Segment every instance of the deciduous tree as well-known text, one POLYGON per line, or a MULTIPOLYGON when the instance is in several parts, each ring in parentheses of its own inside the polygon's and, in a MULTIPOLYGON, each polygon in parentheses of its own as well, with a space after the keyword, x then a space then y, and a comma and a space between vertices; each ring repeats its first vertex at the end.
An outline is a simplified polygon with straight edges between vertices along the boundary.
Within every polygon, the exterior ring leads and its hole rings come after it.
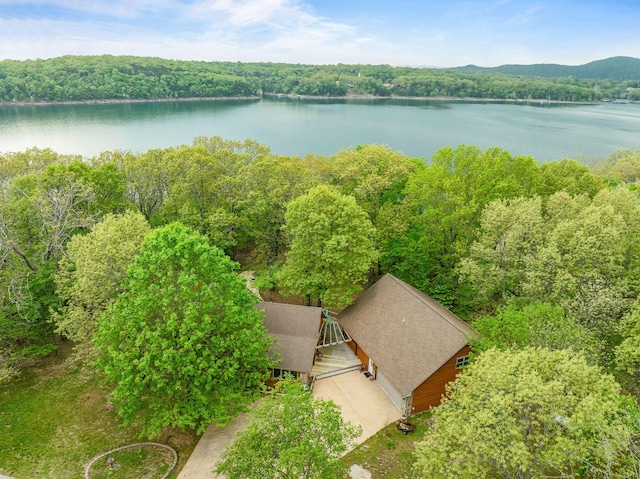
POLYGON ((512 304, 502 308, 492 315, 478 318, 472 324, 478 336, 471 339, 472 350, 478 353, 492 348, 505 349, 523 349, 527 347, 542 347, 550 350, 569 349, 583 352, 588 359, 595 359, 597 341, 595 337, 587 331, 580 325, 561 308, 547 303, 536 302, 523 305, 512 304))
POLYGON ((353 196, 361 207, 367 212, 373 225, 376 226, 380 210, 386 202, 396 202, 399 198, 403 188, 409 176, 416 168, 416 164, 399 152, 393 152, 390 148, 380 145, 365 145, 343 150, 333 157, 333 172, 334 180, 344 194, 353 196))
POLYGON ((145 217, 149 222, 156 215, 166 200, 170 183, 170 179, 165 157, 171 153, 173 149, 164 150, 152 149, 141 155, 125 154, 122 159, 123 166, 126 173, 126 197, 145 217))
POLYGON ((264 264, 269 267, 274 266, 278 262, 284 241, 284 228, 287 204, 299 196, 307 192, 318 183, 319 174, 314 172, 304 161, 297 157, 263 156, 256 159, 249 165, 241 170, 243 195, 240 199, 240 205, 247 220, 247 229, 256 247, 252 254, 255 264, 264 264))
POLYGON ((634 149, 616 151, 610 154, 607 160, 601 164, 595 166, 591 169, 600 176, 616 182, 631 184, 636 184, 640 178, 640 150, 634 149))
POLYGON ((362 287, 371 264, 378 256, 373 244, 374 229, 364 210, 358 205, 353 197, 342 195, 324 184, 311 189, 309 193, 294 200, 288 205, 286 216, 286 229, 291 241, 286 262, 279 274, 280 283, 285 292, 316 298, 334 307, 347 305, 353 301, 353 297, 362 287))
POLYGON ((109 214, 87 234, 74 236, 68 244, 66 256, 61 260, 56 275, 56 292, 65 305, 52 315, 57 327, 57 332, 74 341, 75 357, 86 362, 95 359, 97 352, 93 343, 93 338, 99 318, 124 289, 128 268, 137 254, 144 239, 152 231, 142 213, 132 211, 118 216, 109 214))
MULTIPOLYGON (((395 217, 399 214, 397 210, 403 196, 403 190, 409 177, 420 165, 419 160, 411 160, 399 152, 395 152, 386 146, 378 145, 365 145, 349 149, 342 150, 332 158, 334 183, 339 187, 342 193, 353 196, 361 207, 366 211, 376 231, 374 239, 377 248, 388 241, 397 223, 395 217)), ((373 283, 379 275, 379 264, 375 261, 369 273, 369 283, 373 283)))
POLYGON ((587 476, 605 463, 620 457, 615 453, 626 448, 625 427, 618 418, 622 403, 619 387, 613 378, 594 366, 588 365, 583 356, 573 351, 552 351, 536 348, 527 348, 520 351, 488 350, 472 362, 449 390, 448 398, 433 413, 433 426, 425 441, 416 445, 416 468, 426 478, 476 479, 481 478, 514 478, 523 479, 543 477, 573 478, 579 475, 587 476))
POLYGON ((638 294, 638 247, 636 239, 639 231, 638 199, 633 193, 621 188, 600 190, 592 200, 586 195, 572 196, 565 192, 555 193, 545 201, 537 197, 531 199, 497 200, 484 207, 476 239, 458 268, 461 280, 471 285, 477 293, 474 302, 477 308, 489 310, 498 302, 504 304, 514 300, 553 302, 557 304, 582 325, 603 337, 610 337, 619 319, 629 308, 629 298, 638 294))
POLYGON ((475 304, 486 308, 496 304, 505 304, 510 298, 521 295, 522 284, 528 271, 538 252, 544 246, 545 230, 542 208, 542 201, 539 197, 508 200, 499 199, 490 203, 483 209, 479 227, 476 233, 477 240, 471 245, 468 256, 461 261, 458 271, 462 279, 473 285, 476 293, 475 304))
POLYGON ((239 432, 238 437, 224 452, 221 460, 216 466, 216 472, 230 479, 244 479, 251 478, 280 479, 293 478, 310 479, 314 478, 323 479, 342 478, 346 476, 346 465, 339 460, 360 433, 360 429, 343 420, 339 407, 333 402, 315 398, 298 383, 286 381, 281 381, 256 409, 252 421, 246 430, 239 432))
POLYGON ((126 424, 141 424, 145 435, 152 437, 158 435, 163 427, 195 428, 200 433, 213 421, 224 423, 244 409, 246 404, 254 399, 272 364, 268 352, 271 342, 268 338, 258 310, 254 306, 256 299, 245 287, 245 281, 234 272, 235 265, 217 248, 209 245, 206 238, 179 224, 175 223, 155 231, 147 237, 128 273, 124 291, 101 318, 95 340, 102 354, 99 363, 110 381, 116 385, 111 398, 126 424))
POLYGON ((592 197, 604 187, 604 180, 596 175, 586 166, 573 159, 564 159, 560 161, 546 162, 540 165, 540 171, 542 179, 539 193, 544 196, 550 196, 554 193, 564 191, 574 196, 585 194, 592 197))
POLYGON ((0 190, 0 273, 0 348, 16 359, 44 354, 56 349, 52 339, 53 326, 49 314, 58 307, 54 279, 58 260, 64 255, 67 243, 74 234, 88 230, 102 213, 97 206, 93 170, 87 166, 78 162, 67 164, 52 164, 41 170, 48 159, 38 166, 33 166, 35 172, 11 178, 0 190))
POLYGON ((540 179, 538 167, 533 158, 521 156, 515 157, 500 148, 491 148, 483 152, 478 147, 461 145, 456 148, 443 148, 434 154, 430 165, 410 176, 404 191, 403 205, 409 211, 405 216, 405 227, 382 248, 382 267, 454 309, 461 310, 465 308, 467 300, 465 293, 459 286, 454 273, 456 266, 474 239, 474 230, 478 225, 483 208, 493 200, 531 196, 536 193, 540 179))

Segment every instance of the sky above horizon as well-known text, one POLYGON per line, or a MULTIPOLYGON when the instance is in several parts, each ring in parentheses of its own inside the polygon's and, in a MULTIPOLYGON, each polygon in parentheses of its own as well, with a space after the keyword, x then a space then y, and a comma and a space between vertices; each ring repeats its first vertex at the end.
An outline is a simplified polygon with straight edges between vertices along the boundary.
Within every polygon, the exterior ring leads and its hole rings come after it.
POLYGON ((385 64, 396 66, 450 67, 474 64, 487 67, 508 64, 555 63, 577 65, 613 56, 640 57, 640 2, 636 0, 460 0, 439 1, 423 0, 187 0, 0 0, 0 60, 48 58, 66 55, 97 55, 102 54, 148 56, 187 60, 332 64, 340 63, 385 64))

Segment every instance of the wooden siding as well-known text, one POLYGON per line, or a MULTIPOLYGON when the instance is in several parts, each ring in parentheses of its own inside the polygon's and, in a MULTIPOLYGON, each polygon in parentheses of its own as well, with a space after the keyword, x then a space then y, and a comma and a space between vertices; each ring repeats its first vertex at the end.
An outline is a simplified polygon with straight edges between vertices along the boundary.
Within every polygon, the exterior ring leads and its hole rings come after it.
MULTIPOLYGON (((361 363, 365 365, 365 368, 368 367, 369 360, 369 356, 364 352, 354 340, 347 342, 348 345, 361 362, 361 363)), ((374 367, 375 369, 375 364, 374 367)))
POLYGON ((356 355, 365 366, 365 368, 367 368, 369 363, 369 357, 360 347, 356 347, 356 355))
POLYGON ((411 414, 415 414, 429 409, 438 406, 445 391, 446 384, 455 379, 460 370, 455 367, 457 358, 468 355, 470 351, 468 344, 454 355, 433 374, 414 390, 413 394, 411 414))

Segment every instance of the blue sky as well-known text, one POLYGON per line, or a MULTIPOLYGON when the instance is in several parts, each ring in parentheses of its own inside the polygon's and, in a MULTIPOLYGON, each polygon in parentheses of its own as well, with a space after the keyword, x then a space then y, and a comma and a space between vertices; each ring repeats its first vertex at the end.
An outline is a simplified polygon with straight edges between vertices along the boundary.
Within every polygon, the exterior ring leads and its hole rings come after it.
POLYGON ((262 61, 323 64, 358 63, 445 67, 473 64, 491 66, 512 63, 558 63, 574 65, 617 55, 640 57, 640 1, 636 0, 423 0, 79 0, 0 0, 0 59, 48 58, 68 54, 102 54, 152 56, 191 60, 262 61))

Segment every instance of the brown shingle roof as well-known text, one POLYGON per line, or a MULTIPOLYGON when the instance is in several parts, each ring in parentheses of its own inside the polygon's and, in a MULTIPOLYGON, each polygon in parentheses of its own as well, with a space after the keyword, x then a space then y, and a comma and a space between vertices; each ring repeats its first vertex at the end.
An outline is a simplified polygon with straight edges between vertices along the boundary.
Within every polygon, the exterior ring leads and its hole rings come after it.
POLYGON ((371 358, 382 373, 403 396, 407 396, 464 346, 473 332, 471 327, 435 300, 388 273, 362 294, 353 305, 349 306, 338 315, 339 322, 355 341, 371 358))
POLYGON ((264 324, 268 331, 270 336, 276 339, 271 351, 272 354, 278 353, 281 361, 277 368, 305 373, 310 372, 312 367, 317 344, 320 332, 322 308, 267 302, 261 302, 256 307, 265 311, 264 324))

